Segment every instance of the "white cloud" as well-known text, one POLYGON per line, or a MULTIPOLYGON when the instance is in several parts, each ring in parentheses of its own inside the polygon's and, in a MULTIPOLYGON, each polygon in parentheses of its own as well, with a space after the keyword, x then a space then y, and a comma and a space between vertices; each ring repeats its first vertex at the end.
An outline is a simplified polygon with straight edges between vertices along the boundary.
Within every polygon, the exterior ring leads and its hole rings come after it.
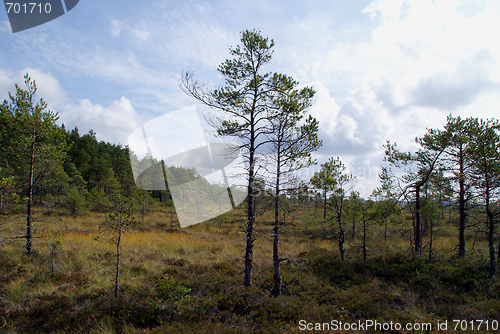
POLYGON ((9 46, 0 56, 1 66, 10 70, 0 71, 0 95, 13 90, 15 82, 22 83, 21 68, 36 68, 40 73, 29 70, 39 85, 41 95, 64 115, 68 126, 70 121, 84 132, 94 128, 100 139, 125 142, 119 134, 127 132, 121 126, 131 131, 139 119, 138 113, 150 118, 194 103, 177 86, 182 70, 193 70, 200 81, 216 88, 221 79, 215 68, 230 56, 227 47, 239 44, 239 32, 244 29, 261 28, 263 35, 275 40, 273 60, 264 70, 286 73, 302 83, 310 83, 317 89, 316 100, 310 112, 320 121, 320 135, 325 144, 315 155, 320 159, 340 155, 356 168, 382 163, 382 145, 386 139, 397 142, 403 150, 415 149, 414 137, 424 135, 426 127, 442 128, 449 113, 466 117, 498 117, 500 82, 500 44, 496 43, 496 32, 500 30, 500 2, 469 0, 374 0, 369 2, 321 1, 290 5, 286 2, 241 4, 227 1, 217 2, 194 1, 173 3, 156 2, 147 7, 124 6, 120 11, 97 17, 83 16, 79 19, 92 22, 85 34, 81 33, 81 21, 59 34, 5 34, 5 45, 9 46), (72 97, 85 98, 68 106, 62 89, 55 78, 63 80, 72 97), (123 94, 129 99, 112 101, 123 94))
POLYGON ((0 33, 11 33, 12 31, 10 23, 8 20, 4 20, 6 21, 0 21, 0 33))
POLYGON ((451 112, 465 117, 474 115, 479 117, 492 115, 496 105, 484 101, 496 101, 500 86, 500 47, 493 43, 495 31, 500 30, 500 13, 497 6, 483 8, 468 18, 454 9, 460 1, 454 0, 433 1, 429 0, 374 0, 362 11, 380 24, 372 32, 372 39, 365 41, 338 41, 328 52, 328 61, 322 64, 316 76, 331 91, 336 92, 327 82, 331 82, 330 77, 346 77, 345 85, 351 89, 348 97, 330 118, 318 114, 321 130, 327 139, 323 138, 326 144, 322 151, 335 155, 337 151, 359 155, 379 151, 386 139, 397 142, 405 148, 415 149, 414 138, 425 133, 426 127, 440 128, 445 124, 447 114, 451 112), (476 106, 481 106, 482 110, 472 110, 476 106))
POLYGON ((143 27, 144 25, 143 24, 132 27, 132 26, 128 24, 124 21, 115 20, 111 20, 111 30, 110 32, 112 37, 118 37, 121 33, 123 30, 127 30, 128 32, 142 41, 146 41, 150 35, 149 31, 143 27))
POLYGON ((60 113, 59 123, 64 123, 68 130, 77 126, 81 134, 87 133, 91 129, 95 132, 98 139, 108 142, 126 144, 128 136, 142 123, 141 118, 137 113, 129 100, 123 96, 119 100, 115 100, 107 108, 97 104, 93 104, 89 99, 82 99, 78 105, 66 105, 60 113))
POLYGON ((309 111, 312 116, 316 118, 319 122, 320 131, 325 133, 329 135, 333 135, 337 121, 337 115, 339 110, 339 106, 336 103, 334 98, 330 96, 330 91, 325 87, 323 83, 319 82, 312 82, 307 85, 314 87, 316 92, 313 105, 310 107, 309 111))
POLYGON ((53 77, 51 73, 47 73, 39 69, 31 68, 28 67, 16 72, 0 69, 0 96, 1 100, 8 99, 8 92, 15 96, 15 83, 22 89, 26 89, 24 82, 24 76, 27 72, 31 79, 34 80, 37 86, 37 90, 36 97, 38 101, 41 97, 48 104, 48 108, 52 109, 56 108, 65 102, 67 98, 67 93, 60 85, 58 80, 53 77))
POLYGON ((11 92, 13 95, 15 91, 15 80, 14 80, 12 75, 8 71, 1 69, 0 70, 0 102, 3 102, 3 100, 8 99, 8 92, 11 92))

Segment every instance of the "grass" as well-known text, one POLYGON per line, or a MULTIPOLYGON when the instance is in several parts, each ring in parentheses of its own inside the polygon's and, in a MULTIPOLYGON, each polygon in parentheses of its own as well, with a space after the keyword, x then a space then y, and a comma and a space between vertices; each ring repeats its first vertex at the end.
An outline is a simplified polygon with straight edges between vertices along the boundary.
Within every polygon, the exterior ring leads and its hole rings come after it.
MULTIPOLYGON (((304 223, 313 220, 305 207, 296 209, 297 218, 292 225, 283 225, 280 246, 281 256, 290 260, 282 262, 283 294, 277 300, 268 296, 272 286, 272 223, 270 214, 264 212, 257 224, 255 234, 253 285, 248 288, 242 286, 243 255, 245 239, 243 231, 244 209, 233 210, 221 225, 217 219, 181 230, 170 222, 169 208, 158 208, 146 216, 144 224, 136 222, 123 236, 120 293, 116 299, 112 293, 115 257, 115 250, 110 244, 95 240, 99 225, 106 215, 95 214, 73 217, 65 214, 45 216, 36 211, 35 257, 25 258, 22 240, 2 244, 0 251, 0 315, 7 320, 7 329, 23 333, 301 333, 297 324, 303 319, 310 322, 374 320, 400 322, 433 322, 456 319, 498 319, 500 314, 500 282, 498 278, 489 279, 485 236, 479 236, 471 250, 473 236, 469 235, 467 255, 463 260, 456 257, 456 227, 444 223, 436 230, 433 260, 411 255, 408 234, 403 235, 401 226, 389 226, 389 241, 384 242, 384 229, 378 225, 370 226, 367 262, 363 264, 359 239, 346 238, 346 262, 340 260, 335 238, 330 231, 327 239, 322 238, 322 228, 304 223), (55 278, 51 279, 49 238, 44 237, 54 230, 62 231, 62 243, 55 256, 55 278)), ((22 217, 0 216, 11 229, 22 230, 22 217)))

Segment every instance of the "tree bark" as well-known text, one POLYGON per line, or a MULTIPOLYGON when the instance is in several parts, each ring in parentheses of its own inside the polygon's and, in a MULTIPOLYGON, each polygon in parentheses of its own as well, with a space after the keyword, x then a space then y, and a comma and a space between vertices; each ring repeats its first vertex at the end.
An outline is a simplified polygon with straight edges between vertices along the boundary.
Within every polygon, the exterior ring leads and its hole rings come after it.
POLYGON ((459 168, 459 246, 458 257, 465 257, 465 222, 466 218, 465 209, 465 183, 464 185, 465 180, 464 169, 464 154, 462 146, 460 147, 459 168))
POLYGON ((275 199, 274 203, 275 207, 275 225, 273 231, 273 256, 274 272, 273 276, 274 282, 274 286, 271 292, 271 296, 277 298, 281 293, 281 288, 282 280, 280 270, 279 247, 279 206, 280 202, 279 198, 280 190, 280 165, 281 161, 280 150, 280 143, 278 143, 277 154, 277 168, 276 172, 275 195, 275 199))
POLYGON ((252 284, 252 274, 253 252, 253 225, 255 218, 255 209, 254 184, 254 163, 255 145, 253 112, 252 111, 251 131, 249 159, 249 181, 247 203, 247 211, 246 234, 245 264, 244 275, 244 280, 243 285, 247 287, 252 284))
POLYGON ((429 261, 432 261, 432 255, 433 237, 433 221, 431 217, 429 220, 430 228, 430 232, 429 249, 429 261))
POLYGON ((363 212, 363 244, 362 248, 363 254, 363 263, 366 263, 366 234, 367 224, 364 211, 363 212))
POLYGON ((29 179, 28 197, 27 210, 27 223, 26 242, 26 246, 27 256, 29 257, 33 254, 32 235, 32 211, 33 189, 33 177, 34 173, 35 155, 35 151, 36 137, 34 137, 31 146, 30 174, 29 179))
POLYGON ((421 237, 421 233, 420 228, 421 230, 420 221, 420 185, 416 185, 416 205, 415 214, 416 218, 415 225, 414 233, 415 247, 415 252, 417 255, 421 255, 421 244, 422 246, 421 237))
POLYGON ((118 295, 119 289, 119 278, 120 258, 120 246, 122 229, 120 225, 119 231, 118 229, 118 234, 116 254, 116 269, 115 280, 114 293, 115 299, 118 295))

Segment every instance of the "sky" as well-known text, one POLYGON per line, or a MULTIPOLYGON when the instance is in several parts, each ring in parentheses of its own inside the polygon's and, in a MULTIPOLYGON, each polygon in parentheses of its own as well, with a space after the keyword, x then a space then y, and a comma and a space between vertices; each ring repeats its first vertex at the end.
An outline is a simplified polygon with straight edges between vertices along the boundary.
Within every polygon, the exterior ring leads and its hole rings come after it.
POLYGON ((241 31, 256 29, 275 42, 273 58, 262 70, 290 75, 302 85, 312 86, 316 91, 315 101, 309 112, 320 121, 319 136, 324 144, 314 155, 319 164, 298 174, 308 179, 328 157, 340 156, 350 172, 357 177, 356 189, 366 198, 379 183, 378 174, 383 163, 383 145, 388 139, 403 150, 416 150, 415 137, 424 135, 427 128, 443 128, 448 115, 467 117, 498 118, 500 102, 500 2, 493 0, 371 0, 237 1, 232 0, 184 1, 80 0, 77 6, 59 18, 28 30, 12 33, 6 11, 0 10, 0 100, 6 99, 17 83, 22 85, 25 72, 37 81, 38 93, 60 117, 58 122, 71 129, 77 126, 82 135, 93 129, 99 140, 125 145, 130 134, 143 124, 167 113, 192 106, 196 103, 180 89, 178 83, 184 70, 192 71, 197 79, 215 89, 224 82, 217 70, 218 64, 231 57, 228 48, 238 45, 241 31))

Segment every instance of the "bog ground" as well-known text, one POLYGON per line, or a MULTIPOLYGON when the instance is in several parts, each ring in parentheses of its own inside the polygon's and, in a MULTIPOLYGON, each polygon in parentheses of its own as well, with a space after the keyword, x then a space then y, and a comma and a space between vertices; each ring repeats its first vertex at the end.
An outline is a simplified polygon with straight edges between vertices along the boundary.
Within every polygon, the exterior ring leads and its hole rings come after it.
MULTIPOLYGON (((331 226, 306 223, 321 210, 303 204, 292 208, 295 219, 282 228, 281 253, 290 260, 282 262, 283 294, 276 299, 268 296, 273 285, 272 270, 272 219, 270 211, 262 210, 256 229, 253 285, 248 288, 242 286, 244 239, 244 208, 239 208, 212 221, 184 229, 178 228, 169 208, 157 207, 146 215, 144 224, 139 217, 124 234, 119 296, 113 296, 115 251, 111 245, 96 239, 99 224, 104 221, 105 214, 88 214, 74 217, 63 213, 46 216, 40 207, 35 212, 35 257, 26 257, 22 239, 2 243, 0 257, 1 273, 1 314, 7 321, 7 329, 21 333, 300 333, 299 320, 313 323, 333 321, 354 322, 369 320, 398 323, 436 323, 455 320, 498 320, 500 313, 500 283, 497 278, 489 279, 485 236, 470 231, 467 237, 467 257, 456 258, 456 228, 443 222, 435 227, 435 253, 432 262, 425 256, 412 255, 409 245, 409 233, 403 226, 389 225, 388 240, 384 240, 384 226, 370 225, 367 262, 363 264, 359 237, 346 239, 346 260, 342 263, 331 226), (62 241, 54 257, 54 278, 51 277, 51 253, 49 231, 62 231, 62 241)), ((23 227, 24 217, 12 214, 1 216, 3 229, 23 227)))

